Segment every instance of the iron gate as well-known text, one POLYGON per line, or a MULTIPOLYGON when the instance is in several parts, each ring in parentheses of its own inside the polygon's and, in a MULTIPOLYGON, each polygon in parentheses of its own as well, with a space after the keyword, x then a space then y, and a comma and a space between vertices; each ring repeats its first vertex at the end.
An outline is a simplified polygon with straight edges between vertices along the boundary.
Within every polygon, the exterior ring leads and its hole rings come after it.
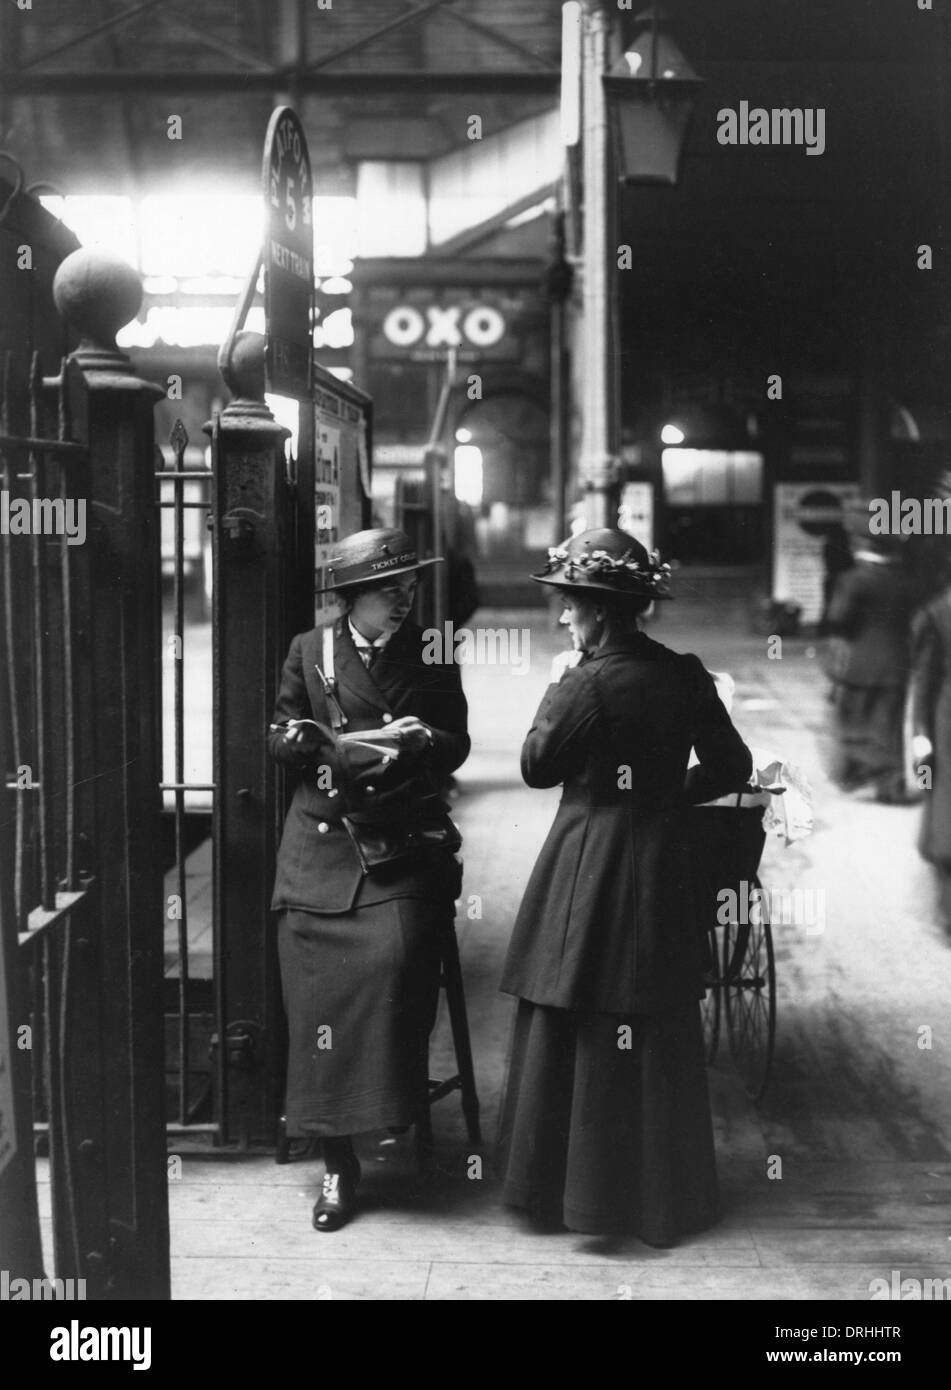
POLYGON ((275 1141, 283 1094, 285 1033, 270 898, 277 847, 287 803, 283 773, 267 755, 265 735, 290 637, 315 624, 315 576, 337 534, 369 524, 370 402, 364 394, 314 366, 310 396, 299 401, 297 451, 286 457, 286 429, 277 424, 263 399, 263 338, 242 334, 238 367, 224 369, 235 398, 206 428, 210 441, 208 466, 197 458, 187 467, 188 436, 180 421, 172 431, 166 466, 156 473, 159 508, 175 520, 168 536, 171 582, 162 654, 175 653, 173 676, 167 681, 166 815, 173 821, 174 856, 166 876, 166 951, 167 1123, 172 1142, 271 1147, 275 1141), (211 670, 195 681, 193 666, 204 654, 185 605, 186 519, 190 510, 206 518, 212 542, 211 670), (193 752, 206 727, 211 729, 211 778, 188 776, 201 763, 193 752), (193 833, 197 797, 212 809, 210 838, 193 833))
POLYGON ((2 475, 0 682, 0 914, 3 1020, 0 1049, 0 1262, 12 1278, 35 1279, 54 1268, 57 1279, 79 1281, 87 1298, 162 1298, 169 1293, 168 1231, 162 1099, 160 888, 158 861, 157 694, 152 660, 158 608, 158 537, 151 500, 152 412, 159 389, 139 380, 109 334, 127 320, 132 271, 93 252, 74 249, 56 272, 57 293, 81 346, 50 376, 34 338, 67 340, 53 308, 50 281, 69 244, 65 232, 31 197, 13 192, 4 204, 2 265, 29 264, 30 274, 8 288, 0 435, 2 475), (34 1115, 42 1149, 49 1153, 49 1239, 42 1242, 34 1154, 34 1115), (85 291, 92 274, 100 286, 94 303, 85 291))
MULTIPOLYGON (((284 1027, 269 901, 286 797, 282 773, 267 756, 265 735, 289 638, 318 621, 315 578, 337 536, 370 523, 371 412, 368 397, 314 365, 308 397, 300 400, 297 455, 285 458, 286 433, 264 403, 263 339, 247 334, 225 376, 235 398, 209 425, 210 467, 188 462, 185 429, 174 429, 166 465, 156 471, 153 410, 161 389, 139 379, 107 331, 129 317, 131 271, 80 249, 59 273, 59 301, 81 344, 52 375, 34 355, 28 373, 14 348, 7 359, 0 422, 3 506, 22 503, 48 519, 84 508, 86 535, 5 532, 0 539, 2 598, 0 717, 0 963, 0 1209, 1 1263, 16 1276, 83 1279, 88 1298, 169 1296, 167 1141, 273 1146, 283 1091, 284 1027), (186 761, 190 706, 185 576, 189 514, 208 524, 212 554, 210 711, 211 775, 195 779, 186 761), (210 799, 212 819, 204 913, 210 947, 206 969, 198 972, 188 798, 198 793, 210 799), (41 1242, 33 1137, 50 1158, 50 1239, 41 1242), (169 632, 162 632, 162 513, 171 516, 169 632), (162 665, 169 652, 170 768, 162 773, 162 665), (174 825, 171 868, 161 854, 163 797, 174 825), (92 261, 105 303, 91 304, 84 293, 92 261)), ((45 281, 30 285, 30 314, 41 303, 53 318, 50 283, 61 255, 52 255, 45 281)))

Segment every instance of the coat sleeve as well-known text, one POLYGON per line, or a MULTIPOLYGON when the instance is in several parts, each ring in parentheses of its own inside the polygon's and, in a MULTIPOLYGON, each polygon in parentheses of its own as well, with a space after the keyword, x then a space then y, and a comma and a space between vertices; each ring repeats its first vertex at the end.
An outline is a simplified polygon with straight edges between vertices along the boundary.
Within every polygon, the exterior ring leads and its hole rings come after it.
POLYGON ((543 698, 524 742, 521 755, 521 770, 524 781, 531 787, 544 788, 560 784, 584 762, 589 734, 599 717, 600 707, 591 676, 581 666, 566 672, 559 682, 550 685, 543 698))
POLYGON ((848 638, 853 636, 858 626, 862 606, 858 575, 854 568, 840 574, 834 584, 826 618, 826 626, 831 633, 848 638))
POLYGON ((943 675, 943 662, 940 637, 932 615, 925 609, 916 615, 912 629, 912 667, 911 688, 912 710, 912 734, 923 734, 934 743, 934 711, 943 675))
MULTIPOLYGON (((272 720, 273 725, 283 725, 293 719, 313 719, 314 714, 307 692, 303 671, 302 634, 294 637, 282 670, 279 690, 272 720)), ((276 729, 269 732, 267 742, 269 753, 278 762, 290 767, 301 768, 321 761, 321 750, 303 752, 293 745, 287 743, 282 732, 276 729)))
POLYGON ((693 743, 700 764, 688 769, 685 781, 685 792, 688 803, 699 804, 723 796, 747 783, 752 773, 752 755, 733 725, 729 715, 717 692, 715 682, 698 658, 690 656, 689 661, 696 664, 698 695, 693 743))
POLYGON ((470 752, 471 744, 467 729, 468 705, 463 691, 459 666, 453 661, 441 666, 441 678, 438 693, 438 713, 434 720, 429 722, 433 737, 433 747, 422 755, 426 761, 427 770, 439 781, 443 781, 464 763, 470 752))

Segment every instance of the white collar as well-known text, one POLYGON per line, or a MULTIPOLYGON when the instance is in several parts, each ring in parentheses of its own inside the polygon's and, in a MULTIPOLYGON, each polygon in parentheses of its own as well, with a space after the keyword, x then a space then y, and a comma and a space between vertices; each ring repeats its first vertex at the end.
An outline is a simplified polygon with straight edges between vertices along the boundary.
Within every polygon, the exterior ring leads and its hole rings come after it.
POLYGON ((392 634, 388 633, 384 633, 378 638, 371 642, 355 628, 348 616, 348 624, 351 637, 356 647, 365 649, 370 647, 381 648, 385 646, 389 640, 392 634))

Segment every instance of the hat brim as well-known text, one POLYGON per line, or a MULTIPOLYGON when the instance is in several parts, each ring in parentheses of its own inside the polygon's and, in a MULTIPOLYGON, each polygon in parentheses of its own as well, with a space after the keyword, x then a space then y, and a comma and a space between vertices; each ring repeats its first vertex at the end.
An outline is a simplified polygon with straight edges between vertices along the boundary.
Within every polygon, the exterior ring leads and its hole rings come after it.
POLYGON ((529 576, 533 581, 560 589, 582 594, 594 592, 607 594, 617 598, 624 598, 658 600, 673 600, 675 595, 646 589, 621 589, 616 586, 595 582, 574 582, 550 576, 533 574, 529 576))
POLYGON ((388 570, 385 574, 373 576, 365 576, 340 582, 315 590, 315 593, 329 593, 340 592, 352 587, 382 584, 392 578, 400 575, 417 571, 439 563, 444 563, 444 557, 435 557, 417 561, 413 563, 394 569, 388 570))

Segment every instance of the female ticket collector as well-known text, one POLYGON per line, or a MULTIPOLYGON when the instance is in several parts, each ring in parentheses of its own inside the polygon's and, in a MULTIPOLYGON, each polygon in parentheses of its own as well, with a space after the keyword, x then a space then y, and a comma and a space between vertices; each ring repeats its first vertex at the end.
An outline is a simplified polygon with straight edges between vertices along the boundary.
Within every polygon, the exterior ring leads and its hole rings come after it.
POLYGON ((284 665, 269 743, 271 755, 300 774, 279 848, 272 908, 278 912, 278 946, 289 1037, 286 1108, 287 1136, 320 1135, 327 1169, 312 1220, 317 1230, 334 1231, 351 1219, 361 1172, 350 1135, 413 1124, 428 1099, 427 1042, 436 1014, 440 964, 439 943, 459 891, 458 862, 450 850, 432 848, 369 871, 342 820, 345 812, 369 817, 384 838, 389 827, 397 834, 468 756, 467 707, 456 663, 424 663, 422 629, 408 620, 419 572, 437 560, 418 560, 409 537, 399 530, 373 528, 340 541, 330 561, 332 588, 345 612, 333 626, 333 660, 336 697, 349 734, 384 727, 399 738, 395 752, 341 785, 333 752, 311 720, 330 726, 335 714, 323 684, 323 628, 295 636, 284 665))

